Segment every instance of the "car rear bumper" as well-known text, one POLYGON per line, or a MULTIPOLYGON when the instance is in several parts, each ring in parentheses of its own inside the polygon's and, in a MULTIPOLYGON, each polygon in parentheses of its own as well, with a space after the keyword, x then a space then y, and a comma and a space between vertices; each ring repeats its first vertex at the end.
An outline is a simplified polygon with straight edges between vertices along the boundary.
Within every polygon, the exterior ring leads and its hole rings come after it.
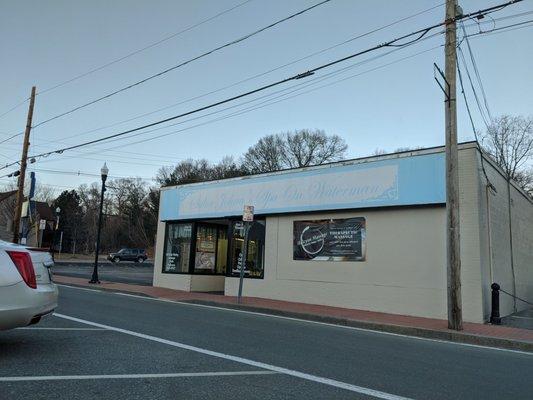
POLYGON ((26 326, 30 324, 34 318, 51 313, 57 307, 58 297, 58 290, 56 285, 52 283, 44 284, 38 284, 37 289, 30 289, 24 282, 20 282, 13 285, 0 287, 0 330, 3 330, 26 326))

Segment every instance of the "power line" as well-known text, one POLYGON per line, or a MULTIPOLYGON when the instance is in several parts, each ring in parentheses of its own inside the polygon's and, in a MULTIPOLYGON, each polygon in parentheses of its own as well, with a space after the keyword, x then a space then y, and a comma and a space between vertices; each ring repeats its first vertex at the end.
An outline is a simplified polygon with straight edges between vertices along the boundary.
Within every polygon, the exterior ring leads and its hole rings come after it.
MULTIPOLYGON (((95 150, 98 152, 107 151, 111 151, 117 148, 142 143, 185 131, 201 126, 216 122, 256 110, 312 92, 320 89, 376 70, 435 49, 441 47, 441 45, 419 52, 377 67, 338 80, 306 91, 295 95, 283 98, 282 97, 293 92, 295 92, 311 85, 306 83, 302 88, 293 90, 292 91, 276 97, 282 99, 275 101, 272 99, 267 100, 246 109, 235 112, 219 118, 214 119, 182 129, 169 132, 156 136, 123 145, 95 150)), ((161 129, 167 128, 177 124, 173 124, 165 127, 139 133, 129 137, 133 137, 148 133, 161 129)), ((220 112, 216 112, 207 114, 200 117, 192 118, 180 123, 185 123, 200 118, 220 112)), ((258 100, 257 99, 236 105, 239 106, 258 100)), ((224 111, 236 106, 232 106, 221 110, 224 111)), ((292 86, 290 89, 303 84, 299 84, 292 86)), ((487 32, 481 32, 487 34, 491 32, 487 32)), ((372 58, 375 59, 383 55, 372 58)), ((260 97, 266 97, 271 95, 267 95, 260 97)), ((84 154, 94 154, 93 152, 84 154)), ((320 78, 319 81, 326 79, 320 78)), ((278 91, 282 92, 289 89, 278 91)), ((440 31, 438 34, 444 33, 440 31)), ((343 72, 344 68, 339 72, 343 72)), ((114 141, 120 140, 116 138, 114 141)), ((355 65, 360 65, 360 62, 355 65)), ((384 54, 386 55, 392 52, 384 54)), ((333 75, 331 73, 327 75, 333 75)))
MULTIPOLYGON (((253 99, 215 111, 172 124, 131 135, 128 137, 131 138, 140 135, 142 135, 163 129, 189 122, 226 111, 235 108, 240 107, 249 103, 255 102, 264 98, 271 97, 277 94, 285 92, 289 90, 294 91, 293 88, 303 86, 303 88, 312 85, 314 81, 320 82, 321 81, 337 75, 348 70, 386 56, 401 49, 401 47, 393 50, 350 65, 331 72, 321 77, 312 79, 304 83, 296 84, 287 88, 263 95, 253 99)), ((426 37, 424 40, 442 33, 440 32, 426 37)), ((120 137, 109 141, 108 142, 121 140, 120 137)))
POLYGON ((469 38, 476 37, 480 35, 491 35, 497 33, 503 33, 505 32, 529 27, 533 25, 525 25, 532 23, 533 19, 529 20, 528 20, 513 24, 512 24, 498 28, 492 29, 489 31, 484 32, 480 32, 468 35, 469 38))
POLYGON ((282 23, 294 18, 331 1, 332 0, 324 0, 320 2, 272 23, 266 26, 248 34, 210 50, 190 59, 173 66, 134 83, 128 85, 98 98, 47 119, 35 125, 34 128, 42 125, 84 108, 120 93, 142 84, 146 82, 166 74, 170 72, 223 49, 235 45, 276 26, 282 23))
MULTIPOLYGON (((163 127, 141 132, 127 138, 130 138, 173 126, 215 114, 256 101, 262 98, 269 97, 277 93, 283 93, 283 94, 238 111, 188 127, 137 141, 103 149, 98 148, 84 155, 98 154, 102 152, 114 150, 126 146, 142 143, 189 130, 197 127, 202 126, 237 116, 300 96, 343 81, 371 72, 422 54, 440 47, 439 45, 373 68, 315 88, 288 97, 284 97, 342 73, 354 67, 364 63, 387 55, 400 49, 398 48, 386 53, 332 72, 323 77, 313 79, 314 83, 305 83, 294 85, 288 88, 248 101, 197 117, 191 118, 185 121, 163 127)), ((77 156, 71 156, 65 158, 80 158, 77 156)), ((443 31, 432 35, 433 36, 444 33, 443 31)), ((118 138, 110 141, 110 142, 122 140, 118 138)), ((59 161, 57 160, 48 160, 51 161, 59 161)), ((40 161, 42 163, 47 161, 40 161)))
MULTIPOLYGON (((305 56, 281 65, 231 84, 181 101, 152 111, 131 117, 130 118, 97 128, 82 132, 63 138, 63 140, 98 131, 104 129, 109 128, 157 113, 207 96, 236 86, 246 82, 263 76, 323 53, 354 41, 405 21, 428 12, 445 4, 444 2, 437 5, 408 16, 402 18, 364 33, 360 34, 338 43, 305 56)), ((53 142, 60 143, 58 141, 53 142)))
POLYGON ((109 62, 97 67, 50 87, 43 90, 38 93, 41 95, 80 79, 93 73, 99 71, 149 49, 196 28, 221 16, 230 12, 252 1, 253 0, 246 0, 230 8, 224 10, 210 17, 170 35, 163 38, 148 45, 109 62))
POLYGON ((387 42, 333 61, 319 66, 305 72, 275 82, 235 96, 186 112, 138 127, 104 137, 79 144, 70 146, 57 150, 36 155, 32 157, 46 156, 55 153, 59 153, 81 147, 118 137, 167 122, 203 111, 224 104, 231 102, 235 100, 255 94, 290 81, 302 79, 312 75, 316 72, 364 54, 389 46, 398 41, 414 35, 419 35, 419 40, 432 29, 444 24, 440 23, 431 27, 423 29, 387 42))
MULTIPOLYGON (((56 174, 69 175, 81 176, 94 177, 102 177, 98 174, 77 171, 55 170, 51 169, 33 168, 31 169, 36 172, 56 174)), ((131 178, 133 177, 117 176, 109 176, 109 178, 114 179, 137 179, 137 178, 142 180, 151 181, 156 180, 153 178, 139 177, 131 178)))
POLYGON ((6 111, 4 113, 0 114, 0 118, 1 118, 13 111, 24 104, 29 101, 29 98, 26 98, 26 99, 18 103, 14 106, 6 111))
MULTIPOLYGON (((74 77, 38 92, 36 95, 40 95, 49 92, 101 70, 120 62, 144 51, 154 47, 171 39, 183 34, 217 18, 234 10, 254 0, 246 0, 236 5, 188 27, 180 31, 165 37, 142 48, 134 51, 116 59, 78 75, 74 77)), ((23 101, 22 101, 0 115, 0 118, 8 114, 24 104, 30 99, 27 98, 23 101)), ((24 133, 20 132, 5 140, 7 141, 24 133)))
MULTIPOLYGON (((268 74, 310 58, 359 39, 395 25, 443 6, 446 3, 439 3, 439 4, 391 22, 385 25, 373 29, 367 32, 355 36, 326 48, 322 49, 264 72, 252 76, 231 84, 181 101, 152 111, 131 117, 114 123, 78 133, 64 138, 68 139, 89 133, 116 126, 163 111, 188 102, 202 98, 207 96, 230 88, 246 82, 268 74)), ((532 12, 524 12, 494 19, 496 21, 532 14, 532 12)), ((490 21, 478 22, 466 26, 481 25, 490 21)), ((5 140, 6 141, 23 134, 23 132, 20 132, 5 140)), ((56 143, 63 143, 60 141, 49 141, 56 143)))
MULTIPOLYGON (((465 103, 465 104, 471 125, 476 142, 477 142, 481 152, 483 151, 480 144, 477 133, 477 130, 475 126, 469 105, 466 94, 464 88, 460 66, 457 59, 457 68, 460 84, 461 90, 465 103)), ((487 182, 487 184, 491 189, 495 190, 494 186, 489 179, 484 165, 484 158, 482 153, 481 156, 481 168, 487 182)))
MULTIPOLYGON (((273 71, 279 69, 315 55, 339 46, 359 38, 383 29, 418 15, 425 13, 442 5, 440 4, 409 16, 405 17, 381 27, 375 29, 369 32, 362 34, 350 39, 314 53, 310 55, 273 69, 264 73, 259 74, 236 83, 207 93, 202 95, 196 96, 190 99, 185 100, 170 106, 137 116, 111 125, 112 126, 119 125, 124 122, 128 122, 141 117, 155 113, 162 110, 170 108, 176 105, 182 104, 228 88, 259 76, 261 76, 273 71)), ((95 129, 83 133, 89 133, 111 126, 106 126, 104 127, 95 129)), ((410 42, 397 45, 395 46, 404 46, 411 43, 410 42)), ((427 32, 421 32, 419 37, 423 37, 427 32)), ((67 137, 66 139, 77 136, 80 134, 67 137)), ((419 39, 421 38, 415 38, 413 42, 419 39)), ((509 18, 514 16, 503 17, 505 18, 509 18)), ((54 142, 61 143, 58 140, 54 142)))
MULTIPOLYGON (((435 28, 443 25, 448 22, 445 21, 423 29, 410 33, 389 41, 330 62, 311 69, 306 72, 295 75, 261 87, 203 107, 161 120, 132 129, 87 142, 36 155, 32 157, 44 157, 56 153, 60 154, 65 151, 93 144, 121 136, 179 118, 206 110, 259 92, 290 81, 305 78, 323 69, 337 64, 381 48, 387 47, 397 42, 415 35, 419 35, 419 40, 431 30, 435 28)), ((478 15, 486 14, 523 0, 512 1, 507 3, 457 17, 456 20, 460 20, 478 15)))
MULTIPOLYGON (((131 143, 125 145, 131 145, 143 143, 163 137, 167 136, 211 123, 216 122, 244 114, 259 109, 306 94, 310 93, 315 91, 341 82, 385 67, 432 50, 442 47, 442 44, 403 58, 371 69, 360 73, 354 74, 344 78, 320 86, 285 98, 286 94, 279 96, 277 100, 270 99, 256 105, 243 110, 240 110, 222 117, 217 118, 212 120, 175 131, 168 132, 157 136, 144 139, 131 143)), ((113 149, 123 146, 123 145, 110 148, 113 149)), ((292 91, 294 92, 302 89, 297 89, 292 91)))
POLYGON ((19 133, 12 135, 7 138, 2 140, 1 142, 0 140, 0 144, 2 144, 14 138, 23 134, 25 133, 23 132, 19 132, 19 133))
POLYGON ((490 124, 489 122, 490 120, 491 119, 487 120, 487 116, 485 114, 486 111, 482 108, 481 102, 478 95, 473 83, 464 54, 460 45, 458 47, 460 57, 465 69, 476 103, 483 121, 486 127, 488 128, 490 124))
POLYGON ((463 29, 464 40, 466 41, 469 54, 474 70, 478 84, 481 90, 482 95, 489 120, 492 121, 492 117, 488 103, 486 94, 479 71, 477 65, 466 31, 465 27, 463 22, 461 20, 462 31, 463 29))

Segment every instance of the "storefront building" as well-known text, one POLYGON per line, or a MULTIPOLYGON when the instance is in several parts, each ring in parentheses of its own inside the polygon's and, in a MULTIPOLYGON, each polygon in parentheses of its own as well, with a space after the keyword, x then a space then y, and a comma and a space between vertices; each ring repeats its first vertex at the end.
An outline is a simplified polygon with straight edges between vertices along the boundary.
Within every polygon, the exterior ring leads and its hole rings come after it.
MULTIPOLYGON (((439 147, 238 178, 162 188, 154 273, 154 286, 190 291, 207 291, 236 296, 240 269, 244 265, 245 280, 243 294, 248 296, 446 319, 445 188, 445 157, 443 148, 439 147), (244 238, 242 215, 244 205, 254 205, 255 219, 248 236, 248 253, 244 263, 242 257, 244 238)), ((503 174, 490 160, 484 159, 475 143, 464 143, 459 150, 462 278, 463 315, 466 321, 485 321, 490 313, 490 283, 497 282, 518 296, 533 298, 533 201, 513 183, 508 184, 503 174)), ((503 297, 501 307, 503 316, 523 306, 503 297)))

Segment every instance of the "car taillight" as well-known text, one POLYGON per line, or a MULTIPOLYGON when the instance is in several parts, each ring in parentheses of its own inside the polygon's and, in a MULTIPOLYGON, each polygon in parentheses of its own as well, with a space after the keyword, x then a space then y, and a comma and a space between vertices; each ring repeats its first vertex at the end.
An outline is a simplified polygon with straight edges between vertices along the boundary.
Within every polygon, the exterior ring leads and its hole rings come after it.
POLYGON ((37 288, 35 272, 33 266, 30 254, 26 252, 18 251, 7 251, 8 254, 17 268, 25 283, 31 288, 35 289, 37 288))

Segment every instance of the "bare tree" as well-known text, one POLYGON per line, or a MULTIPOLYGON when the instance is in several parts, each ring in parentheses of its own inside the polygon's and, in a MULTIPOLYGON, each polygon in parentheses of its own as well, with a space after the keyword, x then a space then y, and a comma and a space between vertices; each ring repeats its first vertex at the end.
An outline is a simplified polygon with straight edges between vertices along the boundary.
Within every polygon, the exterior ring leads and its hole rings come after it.
POLYGON ((156 181, 163 186, 175 185, 206 181, 211 180, 224 179, 239 176, 246 175, 246 171, 230 156, 225 156, 219 163, 213 164, 209 163, 206 159, 201 159, 197 160, 189 159, 181 162, 173 167, 167 166, 160 169, 156 176, 156 181))
POLYGON ((37 183, 35 187, 35 190, 33 199, 37 201, 40 201, 48 203, 50 205, 56 199, 57 195, 57 190, 51 186, 44 184, 37 183))
POLYGON ((283 153, 284 149, 284 141, 281 135, 269 135, 262 138, 254 145, 250 147, 243 157, 243 167, 251 173, 259 173, 279 170, 284 167, 283 153))
POLYGON ((515 180, 525 188, 531 184, 532 176, 532 171, 527 169, 527 165, 533 158, 533 118, 529 117, 504 115, 493 121, 482 138, 482 145, 487 153, 491 155, 499 166, 504 170, 508 177, 515 180))
POLYGON ((343 159, 347 148, 345 141, 339 135, 326 135, 323 130, 309 130, 305 129, 285 134, 285 142, 283 154, 283 158, 286 164, 290 167, 303 167, 313 165, 317 165, 338 160, 343 159))
POLYGON ((309 130, 305 129, 299 131, 270 135, 260 139, 256 144, 248 149, 243 158, 243 168, 252 173, 259 173, 279 170, 285 168, 306 167, 304 166, 317 165, 343 159, 347 148, 345 141, 339 135, 326 135, 324 131, 320 130, 309 130))
POLYGON ((371 155, 373 156, 377 156, 382 155, 389 153, 384 149, 378 148, 377 147, 371 155))
POLYGON ((533 167, 531 167, 531 168, 520 171, 515 174, 514 179, 532 198, 533 196, 533 167))
POLYGON ((165 186, 190 183, 198 182, 208 180, 210 179, 210 163, 205 159, 195 160, 189 159, 181 162, 173 167, 168 166, 166 167, 162 167, 158 172, 156 176, 156 180, 160 185, 165 186))

